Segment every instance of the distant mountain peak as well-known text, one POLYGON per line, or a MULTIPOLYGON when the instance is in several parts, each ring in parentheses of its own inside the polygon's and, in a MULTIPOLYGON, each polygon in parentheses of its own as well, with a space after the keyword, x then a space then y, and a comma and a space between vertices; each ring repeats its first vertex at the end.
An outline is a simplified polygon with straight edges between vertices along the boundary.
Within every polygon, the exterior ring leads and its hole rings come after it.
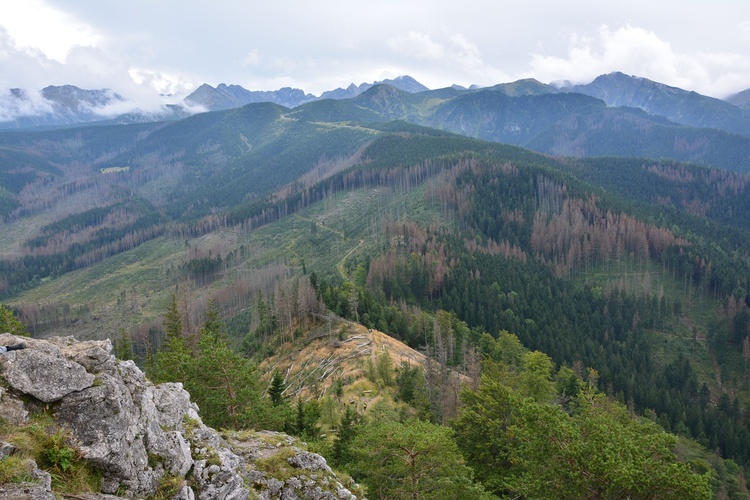
POLYGON ((745 110, 750 110, 750 89, 746 89, 741 91, 726 98, 726 102, 745 110))
POLYGON ((402 91, 410 93, 416 93, 430 90, 412 77, 408 75, 402 75, 392 79, 388 79, 381 81, 377 81, 373 83, 363 83, 358 86, 353 83, 349 85, 346 89, 340 88, 330 91, 323 92, 319 99, 351 99, 365 92, 376 85, 383 84, 390 85, 402 91))
POLYGON ((87 105, 91 107, 103 107, 111 103, 126 101, 123 97, 109 89, 98 89, 90 90, 84 89, 71 85, 64 85, 60 86, 47 86, 41 90, 42 96, 46 99, 61 106, 70 107, 79 107, 82 105, 87 105))
POLYGON ((516 97, 524 95, 539 95, 552 93, 557 90, 549 85, 544 84, 533 78, 524 79, 518 80, 514 82, 495 85, 490 89, 501 91, 507 95, 512 97, 516 97))
POLYGON ((579 93, 602 99, 609 106, 622 106, 640 109, 650 114, 664 117, 673 122, 696 127, 717 129, 750 136, 750 116, 741 109, 718 99, 650 80, 644 77, 630 76, 619 71, 599 76, 589 84, 569 86, 559 90, 579 93))
POLYGON ((430 90, 429 88, 420 83, 415 79, 408 75, 402 75, 390 80, 385 80, 381 82, 375 82, 378 83, 383 83, 390 84, 399 89, 406 92, 412 93, 416 93, 430 90))
POLYGON ((292 108, 316 99, 312 94, 306 94, 303 90, 285 87, 275 91, 250 91, 239 85, 221 83, 215 88, 205 83, 184 99, 187 104, 202 106, 209 110, 214 111, 239 107, 252 103, 269 102, 292 108))
POLYGON ((51 127, 99 121, 112 118, 114 114, 111 105, 127 101, 122 96, 109 89, 82 89, 73 85, 63 85, 61 86, 48 86, 37 92, 28 92, 23 89, 10 89, 5 108, 6 113, 2 117, 0 128, 51 127))

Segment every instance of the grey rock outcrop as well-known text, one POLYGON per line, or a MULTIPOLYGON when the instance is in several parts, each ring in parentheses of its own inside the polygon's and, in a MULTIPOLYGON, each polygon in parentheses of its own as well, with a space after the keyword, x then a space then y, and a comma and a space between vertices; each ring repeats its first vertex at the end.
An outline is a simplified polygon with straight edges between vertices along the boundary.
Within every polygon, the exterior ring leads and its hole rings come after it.
MULTIPOLYGON (((190 394, 178 383, 152 384, 132 361, 119 361, 114 358, 110 341, 77 341, 72 338, 30 339, 0 334, 0 346, 26 342, 28 348, 0 354, 0 378, 5 380, 8 388, 0 389, 0 416, 7 424, 24 425, 34 413, 45 411, 52 416, 56 425, 67 430, 75 447, 93 468, 102 472, 100 493, 84 495, 80 498, 144 498, 154 495, 163 484, 171 482, 176 487, 168 494, 175 500, 215 499, 244 500, 250 497, 323 499, 356 498, 329 467, 323 457, 306 451, 301 443, 283 434, 265 432, 241 432, 221 434, 203 424, 196 405, 190 401, 190 394), (263 468, 263 460, 283 460, 284 476, 276 478, 263 468)), ((0 498, 55 498, 49 475, 29 459, 29 475, 34 481, 16 485, 0 483, 0 498)), ((15 446, 0 442, 0 458, 15 453, 15 446)))
POLYGON ((86 389, 92 386, 95 378, 93 374, 87 372, 83 366, 66 358, 60 350, 51 344, 44 344, 44 348, 32 349, 24 352, 20 355, 12 352, 3 358, 4 376, 12 388, 20 392, 30 395, 43 402, 48 403, 60 400, 66 395, 86 389))
POLYGON ((341 483, 341 479, 334 473, 322 456, 304 450, 304 444, 285 434, 271 431, 260 431, 252 433, 242 432, 228 433, 226 438, 234 452, 245 459, 247 465, 245 477, 261 499, 296 499, 323 500, 356 499, 350 488, 359 488, 356 484, 350 481, 346 486, 341 483), (277 477, 269 474, 269 469, 281 474, 277 477))
POLYGON ((91 465, 103 472, 101 493, 110 494, 125 491, 128 497, 147 497, 155 493, 163 479, 171 477, 187 478, 181 497, 187 498, 249 498, 249 492, 241 475, 245 462, 232 452, 216 431, 204 425, 189 395, 180 384, 163 384, 156 386, 149 382, 132 361, 115 361, 110 341, 77 342, 71 338, 46 340, 24 339, 4 334, 0 336, 0 345, 14 344, 22 341, 27 343, 27 349, 9 352, 0 357, 2 373, 10 388, 2 397, 22 401, 11 394, 48 404, 57 424, 69 429, 78 449, 91 465), (196 449, 213 456, 211 469, 202 470, 198 481, 187 476, 202 459, 193 454, 196 449))

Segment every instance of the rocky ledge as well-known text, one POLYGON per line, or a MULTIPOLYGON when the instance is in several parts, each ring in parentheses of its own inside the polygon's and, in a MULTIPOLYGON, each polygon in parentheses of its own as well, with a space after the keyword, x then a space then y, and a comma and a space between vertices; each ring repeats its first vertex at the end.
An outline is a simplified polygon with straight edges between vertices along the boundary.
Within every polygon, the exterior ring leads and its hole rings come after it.
MULTIPOLYGON (((152 384, 133 362, 114 359, 110 341, 77 341, 71 337, 40 340, 0 334, 0 346, 25 342, 28 348, 0 354, 0 416, 5 428, 22 428, 39 414, 49 415, 58 429, 64 429, 69 444, 84 461, 101 476, 99 491, 81 491, 77 498, 145 498, 163 492, 165 483, 174 486, 168 497, 176 499, 232 499, 267 498, 352 499, 356 497, 331 469, 322 456, 305 451, 303 444, 284 434, 265 432, 235 432, 222 435, 202 422, 199 410, 180 383, 152 384)), ((27 458, 28 472, 23 481, 0 484, 0 498, 56 498, 49 473, 27 458)), ((11 457, 17 449, 16 443, 2 441, 0 445, 0 464, 11 457)))

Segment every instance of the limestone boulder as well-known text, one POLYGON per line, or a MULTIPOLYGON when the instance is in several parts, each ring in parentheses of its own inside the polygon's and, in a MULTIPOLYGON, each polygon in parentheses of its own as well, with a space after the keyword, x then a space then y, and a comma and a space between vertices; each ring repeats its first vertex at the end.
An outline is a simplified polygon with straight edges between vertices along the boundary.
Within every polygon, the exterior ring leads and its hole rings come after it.
POLYGON ((83 366, 66 358, 58 347, 50 343, 4 334, 0 336, 0 345, 10 345, 24 342, 29 346, 25 349, 7 352, 0 355, 0 364, 3 376, 13 390, 32 396, 45 403, 57 402, 65 396, 91 387, 94 383, 95 375, 86 371, 83 366))

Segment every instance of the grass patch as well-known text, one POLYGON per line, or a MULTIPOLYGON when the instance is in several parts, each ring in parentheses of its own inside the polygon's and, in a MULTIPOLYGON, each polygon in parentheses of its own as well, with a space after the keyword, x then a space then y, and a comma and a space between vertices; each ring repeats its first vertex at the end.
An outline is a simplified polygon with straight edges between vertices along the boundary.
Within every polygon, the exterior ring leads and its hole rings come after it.
POLYGON ((99 491, 101 480, 101 473, 90 466, 78 451, 68 430, 57 426, 48 414, 38 414, 29 423, 18 427, 6 426, 2 434, 2 439, 16 446, 17 450, 13 456, 0 461, 0 471, 5 469, 18 471, 9 482, 22 482, 29 473, 32 459, 40 469, 49 472, 52 478, 52 488, 54 492, 65 494, 92 493, 99 491))
POLYGON ((149 498, 156 500, 167 500, 176 496, 187 483, 184 478, 175 476, 165 476, 160 479, 158 487, 155 493, 149 498))
POLYGON ((7 483, 17 483, 32 482, 33 480, 32 474, 33 468, 33 462, 29 459, 16 456, 10 456, 0 460, 0 484, 7 483))
POLYGON ((289 464, 288 460, 298 454, 296 449, 289 447, 284 447, 274 454, 268 457, 260 458, 255 461, 255 465, 258 470, 265 473, 269 476, 277 479, 283 482, 298 474, 299 470, 289 464))
POLYGON ((258 433, 256 432, 254 437, 258 438, 265 443, 274 446, 285 445, 289 444, 287 435, 280 433, 258 433))

